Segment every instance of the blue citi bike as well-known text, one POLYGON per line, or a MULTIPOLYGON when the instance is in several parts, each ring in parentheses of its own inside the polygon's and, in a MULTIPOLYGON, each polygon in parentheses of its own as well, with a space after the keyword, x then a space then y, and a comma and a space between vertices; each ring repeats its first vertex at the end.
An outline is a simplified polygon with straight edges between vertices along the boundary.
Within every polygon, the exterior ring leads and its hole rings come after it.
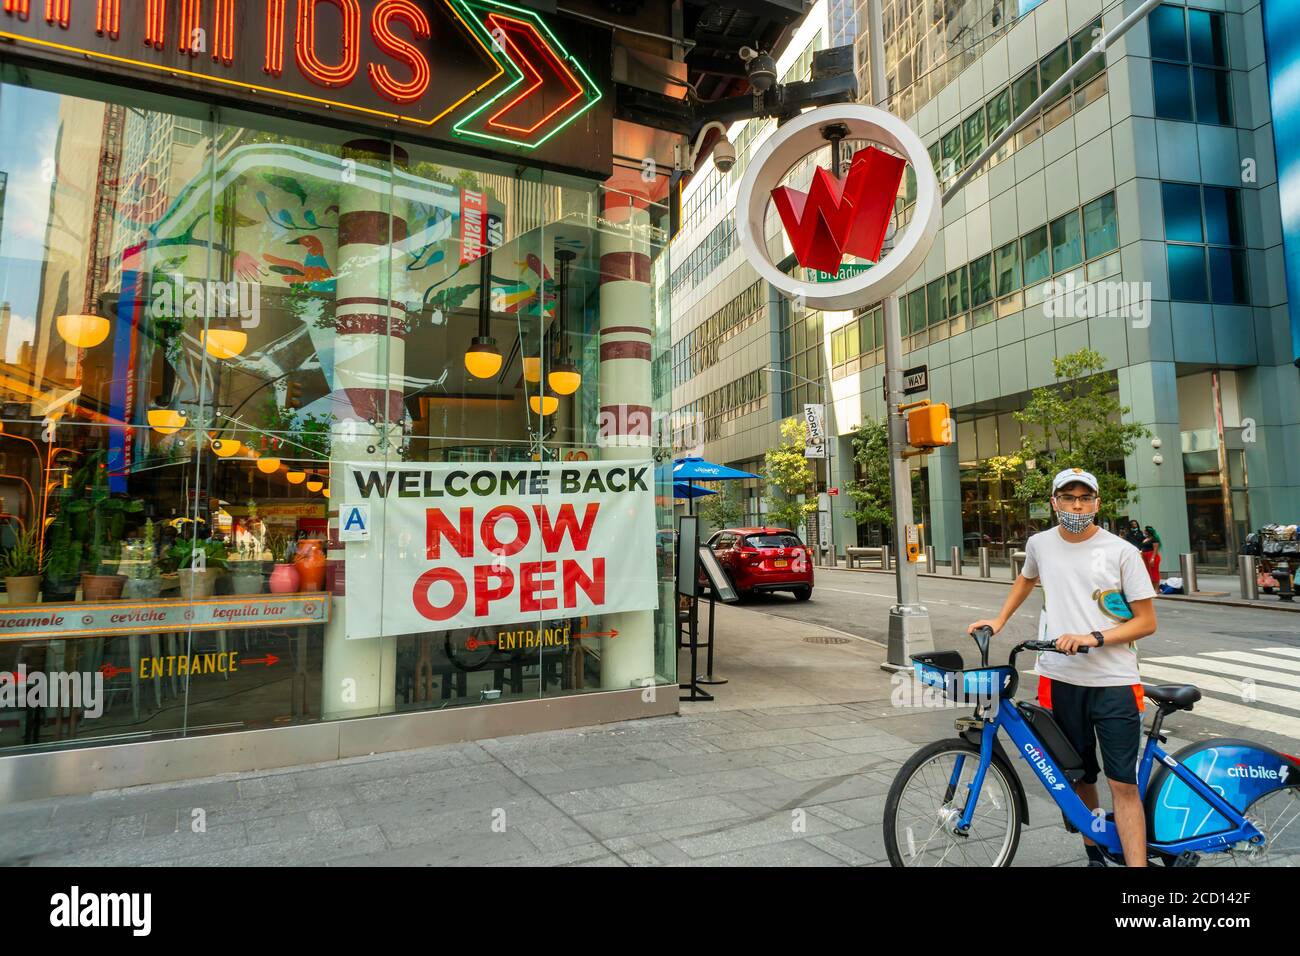
MULTIPOLYGON (((1029 812, 1025 791, 998 734, 1002 732, 1061 811, 1067 828, 1087 834, 1113 862, 1123 864, 1122 849, 1113 814, 1089 811, 1072 787, 1085 773, 1082 759, 1047 710, 1035 703, 1014 700, 1019 681, 1015 658, 1021 651, 1058 652, 1053 642, 1027 641, 1014 646, 1005 667, 987 665, 992 629, 983 626, 971 633, 981 654, 980 668, 967 669, 959 651, 943 651, 912 655, 914 671, 922 684, 942 689, 948 700, 977 701, 974 715, 956 720, 957 737, 925 745, 902 766, 889 791, 884 816, 884 838, 892 866, 1010 866, 1029 812)), ((1202 694, 1194 685, 1168 685, 1143 688, 1156 707, 1136 776, 1145 811, 1149 860, 1172 866, 1241 865, 1300 866, 1300 759, 1242 739, 1215 738, 1194 743, 1169 756, 1161 747, 1164 718, 1179 710, 1190 710, 1202 694)))

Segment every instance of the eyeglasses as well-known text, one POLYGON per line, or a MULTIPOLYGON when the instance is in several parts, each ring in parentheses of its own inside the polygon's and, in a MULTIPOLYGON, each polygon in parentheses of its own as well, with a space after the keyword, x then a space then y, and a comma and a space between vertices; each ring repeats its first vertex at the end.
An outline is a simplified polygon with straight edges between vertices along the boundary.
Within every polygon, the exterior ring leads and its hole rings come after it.
POLYGON ((1098 496, 1095 494, 1087 493, 1082 495, 1075 495, 1061 494, 1055 496, 1058 501, 1064 504, 1069 505, 1079 502, 1085 504, 1090 504, 1098 500, 1098 496))

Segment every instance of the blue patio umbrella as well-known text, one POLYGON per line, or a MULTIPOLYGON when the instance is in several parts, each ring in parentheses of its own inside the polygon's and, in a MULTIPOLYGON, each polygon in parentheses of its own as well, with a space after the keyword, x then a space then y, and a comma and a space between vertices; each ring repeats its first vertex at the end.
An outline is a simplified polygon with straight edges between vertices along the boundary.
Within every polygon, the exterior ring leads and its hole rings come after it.
POLYGON ((723 465, 713 463, 699 457, 685 457, 674 460, 672 472, 675 481, 755 479, 760 476, 723 465))
POLYGON ((701 487, 684 482, 674 482, 673 487, 673 497, 676 499, 692 499, 718 493, 715 490, 701 487))
MULTIPOLYGON (((683 457, 675 460, 672 467, 672 476, 675 488, 681 484, 699 480, 711 481, 759 478, 759 476, 727 466, 710 462, 700 457, 683 457)), ((689 512, 693 514, 693 500, 700 495, 689 496, 689 512)))

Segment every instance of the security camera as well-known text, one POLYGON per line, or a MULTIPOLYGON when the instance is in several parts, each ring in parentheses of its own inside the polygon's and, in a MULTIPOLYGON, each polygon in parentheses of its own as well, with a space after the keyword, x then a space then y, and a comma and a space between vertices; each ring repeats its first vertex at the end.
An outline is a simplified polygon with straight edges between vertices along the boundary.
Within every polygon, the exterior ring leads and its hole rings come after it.
POLYGON ((759 55, 758 51, 748 46, 741 46, 738 52, 738 55, 742 61, 748 62, 759 55))
POLYGON ((769 90, 776 84, 777 78, 776 63, 770 55, 749 50, 753 55, 745 58, 743 49, 741 59, 745 59, 747 76, 752 90, 756 93, 763 93, 769 90))
POLYGON ((713 149, 712 153, 714 164, 718 171, 725 174, 733 168, 737 160, 735 146, 724 136, 718 140, 713 149))

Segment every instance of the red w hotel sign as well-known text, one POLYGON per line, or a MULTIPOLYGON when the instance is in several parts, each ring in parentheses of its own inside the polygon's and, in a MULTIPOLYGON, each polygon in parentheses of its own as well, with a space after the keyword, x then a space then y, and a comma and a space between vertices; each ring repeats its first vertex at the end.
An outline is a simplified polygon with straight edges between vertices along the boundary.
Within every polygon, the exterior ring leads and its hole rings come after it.
POLYGON ((815 169, 809 192, 805 194, 785 185, 772 190, 772 196, 799 265, 833 275, 837 274, 844 256, 851 255, 875 262, 879 257, 906 164, 904 160, 871 146, 854 154, 848 175, 842 181, 823 168, 815 169))

